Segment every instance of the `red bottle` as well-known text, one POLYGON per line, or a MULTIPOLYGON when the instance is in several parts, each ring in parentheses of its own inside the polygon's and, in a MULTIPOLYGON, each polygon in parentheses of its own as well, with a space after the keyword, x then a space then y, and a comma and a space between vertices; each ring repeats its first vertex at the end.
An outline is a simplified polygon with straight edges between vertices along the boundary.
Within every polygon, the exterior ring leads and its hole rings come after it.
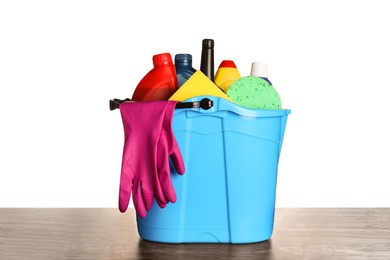
POLYGON ((132 100, 137 101, 146 101, 163 100, 167 100, 175 93, 178 88, 178 85, 175 68, 172 59, 171 55, 168 53, 164 53, 160 54, 153 55, 153 62, 154 68, 147 73, 138 84, 133 94, 132 100))

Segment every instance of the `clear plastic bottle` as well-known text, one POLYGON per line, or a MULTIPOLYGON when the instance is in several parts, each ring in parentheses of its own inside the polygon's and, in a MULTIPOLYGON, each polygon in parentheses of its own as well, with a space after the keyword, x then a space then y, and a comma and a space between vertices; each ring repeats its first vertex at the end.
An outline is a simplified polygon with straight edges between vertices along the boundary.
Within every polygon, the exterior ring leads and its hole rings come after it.
POLYGON ((193 55, 184 53, 182 54, 176 54, 175 57, 175 65, 177 78, 178 82, 178 86, 181 87, 193 74, 196 70, 192 67, 192 56, 193 55))
POLYGON ((142 79, 138 84, 132 96, 132 100, 137 101, 146 101, 163 100, 167 100, 175 93, 178 88, 178 86, 175 68, 170 53, 163 53, 161 54, 157 54, 153 56, 153 62, 154 68, 149 71, 142 79))

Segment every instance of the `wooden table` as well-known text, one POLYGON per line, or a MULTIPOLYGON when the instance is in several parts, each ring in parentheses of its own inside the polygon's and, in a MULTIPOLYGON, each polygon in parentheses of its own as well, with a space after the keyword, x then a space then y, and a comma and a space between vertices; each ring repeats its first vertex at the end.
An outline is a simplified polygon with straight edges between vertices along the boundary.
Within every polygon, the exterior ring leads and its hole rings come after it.
POLYGON ((239 245, 225 244, 167 244, 144 241, 138 236, 134 210, 130 209, 127 213, 122 214, 116 209, 106 208, 88 209, 56 208, 48 209, 26 208, 1 208, 0 213, 0 260, 25 259, 167 259, 171 260, 188 259, 304 259, 390 259, 390 208, 338 208, 316 209, 300 208, 277 209, 275 215, 274 233, 271 239, 265 242, 239 245))

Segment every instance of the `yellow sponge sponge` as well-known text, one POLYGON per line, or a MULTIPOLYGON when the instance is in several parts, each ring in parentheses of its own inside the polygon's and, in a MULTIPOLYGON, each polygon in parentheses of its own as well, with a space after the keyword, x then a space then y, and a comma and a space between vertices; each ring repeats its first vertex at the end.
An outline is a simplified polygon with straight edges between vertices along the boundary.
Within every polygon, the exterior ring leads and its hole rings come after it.
POLYGON ((204 74, 199 70, 197 70, 168 100, 183 101, 192 97, 201 96, 206 96, 204 95, 220 97, 232 102, 232 100, 216 85, 204 74))

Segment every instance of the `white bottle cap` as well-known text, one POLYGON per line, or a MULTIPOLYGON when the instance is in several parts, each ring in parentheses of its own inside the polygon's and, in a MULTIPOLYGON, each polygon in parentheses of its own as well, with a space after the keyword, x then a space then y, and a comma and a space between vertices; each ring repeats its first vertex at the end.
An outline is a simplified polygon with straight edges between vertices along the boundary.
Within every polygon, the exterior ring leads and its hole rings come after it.
POLYGON ((267 63, 261 62, 253 62, 251 68, 251 74, 249 75, 254 76, 268 78, 268 67, 267 63))

